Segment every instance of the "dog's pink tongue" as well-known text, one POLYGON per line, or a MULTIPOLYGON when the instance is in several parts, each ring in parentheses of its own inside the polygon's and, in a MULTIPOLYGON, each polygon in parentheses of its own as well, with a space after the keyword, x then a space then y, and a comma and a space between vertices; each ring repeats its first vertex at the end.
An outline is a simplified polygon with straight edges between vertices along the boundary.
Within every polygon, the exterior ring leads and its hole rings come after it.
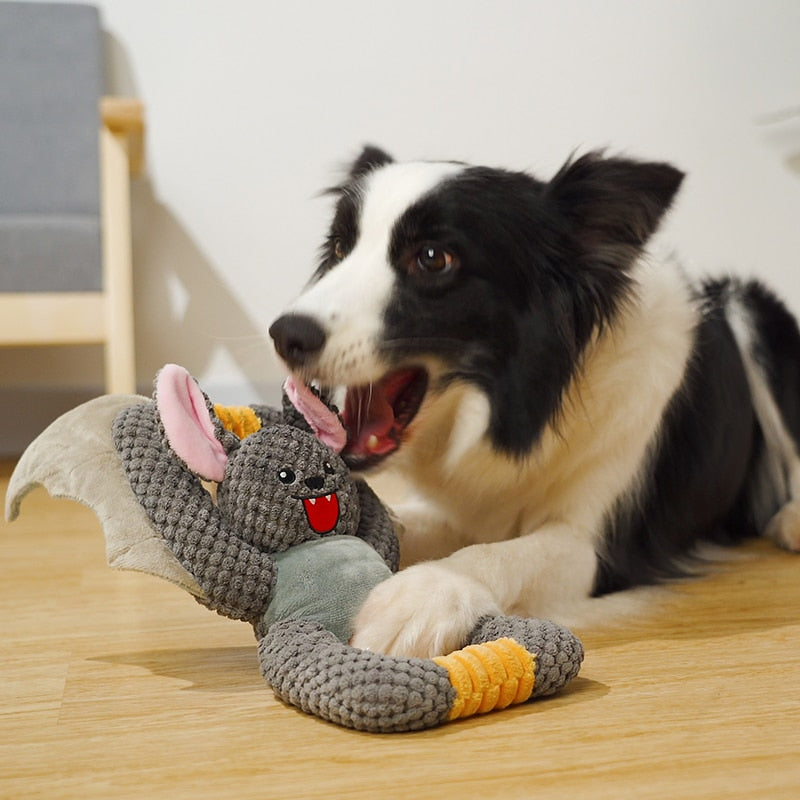
POLYGON ((289 375, 284 385, 284 389, 291 402, 304 417, 317 437, 325 444, 337 453, 341 452, 347 442, 347 434, 338 417, 306 384, 296 379, 293 375, 289 375))

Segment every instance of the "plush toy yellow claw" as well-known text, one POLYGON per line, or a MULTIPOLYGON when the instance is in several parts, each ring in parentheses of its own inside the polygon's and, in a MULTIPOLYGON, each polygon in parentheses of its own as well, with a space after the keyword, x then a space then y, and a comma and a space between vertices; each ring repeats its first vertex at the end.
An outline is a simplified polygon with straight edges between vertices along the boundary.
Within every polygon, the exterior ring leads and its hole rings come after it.
POLYGON ((243 439, 251 434, 256 432, 260 429, 262 425, 261 421, 252 408, 245 406, 223 406, 216 403, 213 408, 215 413, 225 428, 235 434, 239 439, 243 439))
POLYGON ((452 684, 457 693, 448 717, 451 720, 484 713, 527 701, 532 695, 535 683, 536 658, 523 646, 512 638, 502 638, 493 641, 471 645, 445 656, 433 658, 435 662, 447 670, 452 684))

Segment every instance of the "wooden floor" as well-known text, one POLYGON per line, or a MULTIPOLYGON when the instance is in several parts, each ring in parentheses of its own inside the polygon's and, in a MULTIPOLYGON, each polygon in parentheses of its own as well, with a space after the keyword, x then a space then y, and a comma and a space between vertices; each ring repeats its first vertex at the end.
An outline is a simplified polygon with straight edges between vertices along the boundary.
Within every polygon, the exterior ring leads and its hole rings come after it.
MULTIPOLYGON (((308 717, 278 702, 258 675, 254 638, 248 627, 213 615, 175 587, 146 575, 113 571, 105 565, 102 536, 93 513, 75 503, 52 500, 40 489, 25 499, 20 520, 0 530, 2 585, 0 592, 0 797, 5 798, 366 798, 671 798, 800 798, 800 559, 760 543, 747 548, 745 557, 710 577, 674 588, 668 604, 625 631, 581 631, 587 653, 582 673, 567 691, 556 698, 421 733, 384 735, 354 733, 308 717)), ((3 468, 3 496, 10 467, 3 468)))

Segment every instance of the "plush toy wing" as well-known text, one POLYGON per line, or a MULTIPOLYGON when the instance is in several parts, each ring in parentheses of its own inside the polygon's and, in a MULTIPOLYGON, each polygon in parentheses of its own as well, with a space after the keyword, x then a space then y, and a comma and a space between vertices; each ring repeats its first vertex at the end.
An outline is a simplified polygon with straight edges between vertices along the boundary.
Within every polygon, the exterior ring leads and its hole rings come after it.
POLYGON ((34 487, 42 486, 54 497, 69 498, 85 504, 95 512, 102 526, 106 542, 106 559, 112 568, 142 571, 171 581, 200 599, 205 599, 204 593, 193 577, 183 568, 155 529, 133 494, 112 438, 112 424, 118 412, 125 408, 149 402, 147 398, 135 395, 110 395, 94 399, 66 413, 53 422, 26 450, 12 474, 6 497, 6 520, 17 518, 22 500, 34 487))

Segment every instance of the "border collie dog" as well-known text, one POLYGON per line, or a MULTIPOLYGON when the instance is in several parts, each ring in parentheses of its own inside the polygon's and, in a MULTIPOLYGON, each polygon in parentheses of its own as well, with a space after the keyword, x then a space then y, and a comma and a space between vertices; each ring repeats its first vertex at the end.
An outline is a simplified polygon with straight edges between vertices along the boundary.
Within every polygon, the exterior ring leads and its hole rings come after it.
POLYGON ((353 645, 388 653, 427 656, 455 649, 484 614, 545 616, 581 625, 582 613, 601 596, 679 576, 700 542, 733 543, 762 532, 787 549, 800 550, 800 333, 793 317, 762 284, 728 278, 692 284, 672 260, 656 261, 646 247, 684 178, 673 166, 591 153, 569 160, 549 182, 522 173, 449 162, 396 162, 376 147, 366 147, 335 194, 336 208, 319 267, 307 289, 269 329, 279 355, 296 376, 325 388, 345 387, 342 415, 350 436, 343 456, 360 472, 385 465, 399 471, 413 490, 412 499, 396 509, 405 569, 372 591, 357 621, 353 645))

